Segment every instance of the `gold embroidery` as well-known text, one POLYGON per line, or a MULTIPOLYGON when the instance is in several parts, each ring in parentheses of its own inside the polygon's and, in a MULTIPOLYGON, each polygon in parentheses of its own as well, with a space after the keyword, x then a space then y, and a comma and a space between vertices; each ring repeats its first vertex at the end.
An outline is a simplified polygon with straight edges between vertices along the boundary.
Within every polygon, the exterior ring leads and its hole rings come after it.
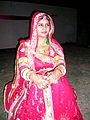
POLYGON ((59 60, 63 58, 58 55, 57 54, 54 58, 54 61, 58 61, 59 60))
POLYGON ((28 63, 28 58, 26 57, 22 57, 19 59, 19 63, 25 62, 28 63))
POLYGON ((47 86, 49 87, 43 90, 44 94, 44 98, 45 102, 46 110, 45 120, 54 120, 54 116, 53 105, 52 99, 51 86, 47 86))

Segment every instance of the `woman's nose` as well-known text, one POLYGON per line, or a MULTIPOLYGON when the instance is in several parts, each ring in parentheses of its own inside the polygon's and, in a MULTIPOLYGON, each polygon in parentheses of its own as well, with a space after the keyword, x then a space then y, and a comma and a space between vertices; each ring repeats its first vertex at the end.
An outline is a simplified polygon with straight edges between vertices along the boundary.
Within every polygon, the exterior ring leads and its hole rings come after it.
POLYGON ((46 25, 43 25, 43 30, 46 30, 46 25))

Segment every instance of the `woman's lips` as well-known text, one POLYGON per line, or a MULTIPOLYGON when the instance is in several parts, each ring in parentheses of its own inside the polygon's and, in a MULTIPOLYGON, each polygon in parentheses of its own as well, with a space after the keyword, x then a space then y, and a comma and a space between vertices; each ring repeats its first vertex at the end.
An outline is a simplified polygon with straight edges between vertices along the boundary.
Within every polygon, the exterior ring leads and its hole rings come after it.
POLYGON ((48 32, 44 31, 40 33, 45 34, 48 32))

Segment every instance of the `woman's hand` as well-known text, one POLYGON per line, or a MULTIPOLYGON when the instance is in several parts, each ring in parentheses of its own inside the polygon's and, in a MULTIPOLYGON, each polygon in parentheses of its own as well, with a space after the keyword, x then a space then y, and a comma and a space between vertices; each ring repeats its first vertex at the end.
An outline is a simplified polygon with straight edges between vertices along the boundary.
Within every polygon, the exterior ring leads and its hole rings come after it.
POLYGON ((43 89, 47 88, 49 83, 47 80, 44 75, 38 74, 36 73, 34 73, 32 74, 30 79, 32 79, 32 81, 36 84, 38 88, 43 89))
POLYGON ((57 79, 57 77, 54 71, 50 72, 49 71, 47 78, 48 83, 49 81, 49 85, 53 84, 51 83, 56 83, 57 81, 56 77, 57 79))
POLYGON ((62 74, 60 70, 60 68, 59 70, 57 66, 55 69, 47 73, 47 81, 50 83, 48 84, 57 83, 58 79, 62 76, 62 74))

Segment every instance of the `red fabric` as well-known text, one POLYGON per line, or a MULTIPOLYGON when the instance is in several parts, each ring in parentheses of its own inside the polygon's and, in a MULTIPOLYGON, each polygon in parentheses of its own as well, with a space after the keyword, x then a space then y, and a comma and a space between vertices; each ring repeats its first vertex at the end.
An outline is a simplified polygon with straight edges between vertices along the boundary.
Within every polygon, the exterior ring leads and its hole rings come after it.
MULTIPOLYGON (((36 15, 40 16, 39 15, 37 12, 33 17, 32 20, 31 33, 30 31, 31 36, 30 39, 21 41, 20 45, 17 52, 16 66, 16 70, 14 82, 11 82, 6 86, 4 98, 4 102, 6 110, 9 114, 8 116, 8 120, 47 120, 43 117, 45 117, 46 109, 43 89, 38 88, 35 84, 30 82, 31 81, 24 80, 21 76, 21 69, 27 66, 29 67, 31 65, 35 66, 33 68, 37 73, 39 70, 43 70, 43 71, 48 68, 52 68, 61 63, 59 62, 55 63, 55 64, 50 61, 44 62, 40 59, 34 56, 32 52, 33 50, 35 53, 35 47, 36 49, 37 42, 32 39, 33 37, 37 38, 35 35, 34 37, 33 28, 34 30, 33 25, 35 28, 34 21, 35 23, 34 19, 36 19, 36 15), (29 58, 30 62, 28 65, 25 62, 25 65, 21 66, 23 64, 19 64, 19 60, 23 57, 29 58), (11 95, 9 97, 9 95, 11 91, 11 95), (35 44, 32 43, 35 42, 35 44), (33 60, 33 64, 32 62, 33 60)), ((64 74, 63 76, 59 78, 58 82, 56 83, 51 84, 51 94, 48 96, 52 96, 52 97, 54 120, 83 120, 82 116, 78 107, 76 100, 76 96, 70 84, 64 74)), ((49 34, 49 38, 52 50, 55 53, 51 56, 54 57, 56 55, 60 55, 63 59, 64 53, 63 55, 63 50, 62 48, 56 40, 52 38, 52 36, 53 30, 50 31, 52 32, 49 34)), ((65 68, 65 62, 64 60, 61 61, 63 64, 65 68)), ((52 19, 51 21, 51 25, 52 23, 51 29, 53 28, 52 19)), ((49 55, 47 56, 51 58, 52 57, 49 55)), ((42 71, 41 74, 43 73, 42 71)))

